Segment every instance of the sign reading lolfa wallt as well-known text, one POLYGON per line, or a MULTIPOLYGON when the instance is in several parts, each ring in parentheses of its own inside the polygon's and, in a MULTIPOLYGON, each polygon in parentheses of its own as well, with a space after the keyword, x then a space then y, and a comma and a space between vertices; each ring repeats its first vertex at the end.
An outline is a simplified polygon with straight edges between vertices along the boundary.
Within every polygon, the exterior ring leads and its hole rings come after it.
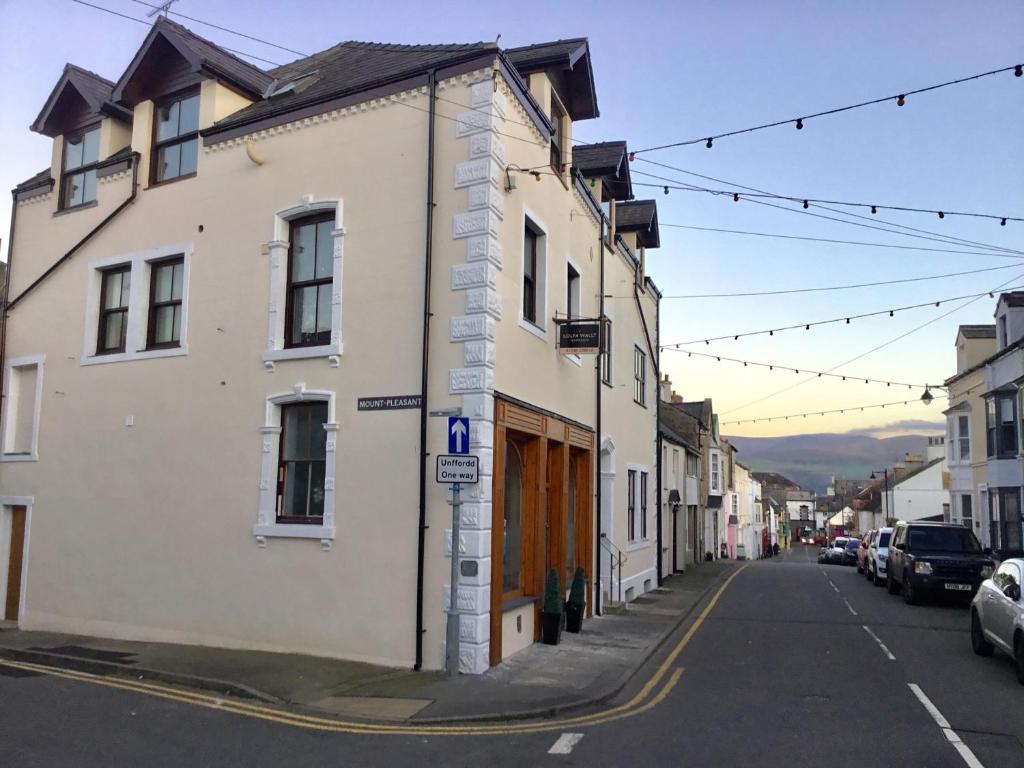
POLYGON ((598 354, 600 347, 600 322, 594 321, 592 322, 572 322, 559 325, 559 338, 558 349, 563 354, 598 354))
POLYGON ((406 396, 388 396, 360 397, 357 401, 357 411, 364 411, 393 410, 404 409, 411 409, 420 408, 422 403, 422 399, 420 395, 408 395, 406 396))

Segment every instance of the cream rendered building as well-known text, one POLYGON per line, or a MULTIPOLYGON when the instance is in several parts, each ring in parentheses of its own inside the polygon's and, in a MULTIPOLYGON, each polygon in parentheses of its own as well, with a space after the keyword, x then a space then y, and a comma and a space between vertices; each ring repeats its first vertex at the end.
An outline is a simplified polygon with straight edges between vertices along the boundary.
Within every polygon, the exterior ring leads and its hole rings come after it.
POLYGON ((452 519, 445 486, 434 481, 434 456, 447 451, 446 420, 429 414, 459 412, 471 419, 470 445, 481 466, 481 483, 464 487, 460 539, 461 668, 478 673, 534 641, 545 571, 555 567, 565 581, 582 565, 594 592, 613 593, 600 536, 629 556, 621 579, 634 595, 656 585, 657 288, 644 273, 645 248, 658 246, 653 202, 631 203, 625 155, 615 168, 580 168, 573 159, 572 125, 598 115, 588 44, 577 39, 503 51, 492 45, 419 46, 348 43, 266 73, 161 17, 116 83, 69 65, 32 128, 53 139, 53 165, 17 188, 3 352, 0 565, 22 563, 3 588, 6 611, 22 628, 343 657, 388 665, 443 667, 452 519), (556 318, 598 318, 608 288, 636 295, 607 310, 609 355, 560 355, 556 318))
POLYGON ((945 412, 947 420, 946 440, 951 520, 970 526, 984 546, 990 546, 990 526, 982 524, 988 510, 985 399, 985 362, 996 353, 996 325, 988 325, 963 325, 959 327, 955 344, 957 352, 957 373, 946 381, 949 397, 949 407, 945 412))

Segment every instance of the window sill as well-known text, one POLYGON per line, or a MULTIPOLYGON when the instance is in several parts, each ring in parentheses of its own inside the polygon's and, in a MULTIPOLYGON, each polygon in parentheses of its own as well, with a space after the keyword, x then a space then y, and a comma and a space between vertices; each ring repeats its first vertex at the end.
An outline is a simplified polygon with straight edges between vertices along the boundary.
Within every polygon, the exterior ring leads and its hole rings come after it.
POLYGON ((174 183, 197 177, 197 172, 192 172, 194 173, 187 174, 164 180, 151 182, 148 187, 146 187, 144 191, 173 184, 174 183))
POLYGON ((0 462, 34 462, 38 461, 38 453, 5 453, 0 455, 0 462))
POLYGON ((54 217, 61 216, 96 207, 99 203, 95 200, 89 202, 66 208, 59 209, 52 214, 54 217))
POLYGON ((188 355, 188 348, 186 344, 182 346, 139 350, 140 351, 90 355, 81 357, 80 362, 81 366, 105 364, 147 359, 154 359, 188 355))
POLYGON ((334 344, 285 348, 281 349, 271 349, 265 351, 262 358, 264 362, 270 362, 286 360, 305 359, 338 356, 343 353, 343 344, 339 342, 334 344))
POLYGON ((304 524, 284 524, 274 523, 263 525, 254 525, 253 530, 253 536, 260 537, 296 538, 323 540, 335 540, 335 527, 331 526, 304 524))
POLYGON ((546 329, 539 326, 524 318, 520 317, 518 323, 520 328, 526 330, 546 343, 548 340, 548 335, 546 329))
POLYGON ((627 552, 634 552, 643 549, 650 548, 652 542, 648 539, 642 539, 627 543, 625 550, 627 552))

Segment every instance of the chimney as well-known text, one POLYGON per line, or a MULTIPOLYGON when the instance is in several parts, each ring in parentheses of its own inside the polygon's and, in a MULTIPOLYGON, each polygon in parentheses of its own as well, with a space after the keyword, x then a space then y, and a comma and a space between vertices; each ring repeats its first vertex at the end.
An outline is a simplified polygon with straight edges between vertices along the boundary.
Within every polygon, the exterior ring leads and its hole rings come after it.
POLYGON ((682 395, 678 394, 674 389, 671 394, 671 403, 683 403, 684 399, 682 395))
POLYGON ((660 398, 662 402, 673 402, 674 391, 668 374, 664 374, 662 381, 660 383, 660 398))
POLYGON ((945 457, 945 436, 928 437, 927 458, 928 462, 945 457))

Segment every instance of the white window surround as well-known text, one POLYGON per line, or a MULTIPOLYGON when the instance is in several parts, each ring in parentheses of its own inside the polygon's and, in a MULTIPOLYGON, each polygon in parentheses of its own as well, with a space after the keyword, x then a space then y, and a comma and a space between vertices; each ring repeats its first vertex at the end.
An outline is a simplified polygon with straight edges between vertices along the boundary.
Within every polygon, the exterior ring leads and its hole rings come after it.
POLYGON ((259 505, 256 525, 252 529, 259 546, 265 546, 267 537, 304 538, 320 540, 322 549, 330 549, 330 543, 335 537, 335 494, 336 448, 338 427, 335 408, 336 395, 332 390, 307 390, 304 383, 297 383, 290 392, 272 395, 267 398, 264 424, 259 430, 260 435, 261 465, 259 489, 259 505), (324 427, 328 434, 326 442, 323 525, 303 524, 282 524, 276 522, 277 487, 281 426, 281 406, 312 401, 326 402, 328 407, 328 420, 324 427))
POLYGON ((520 229, 519 272, 518 288, 519 292, 519 303, 518 325, 544 341, 548 341, 547 325, 548 315, 547 298, 548 278, 547 274, 549 229, 531 210, 524 206, 520 229), (525 319, 522 294, 525 275, 525 231, 528 221, 540 234, 538 246, 536 285, 536 304, 537 324, 525 319))
MULTIPOLYGON (((570 267, 576 272, 575 287, 573 291, 573 300, 578 312, 582 315, 582 299, 583 293, 582 289, 583 273, 579 266, 571 257, 567 255, 566 260, 567 269, 565 271, 566 279, 568 282, 568 268, 570 267)), ((561 358, 582 368, 582 356, 578 354, 566 355, 558 353, 561 358)), ((569 315, 571 307, 566 307, 566 314, 569 315)), ((567 285, 566 295, 568 296, 569 285, 567 285)))
MULTIPOLYGON (((0 453, 0 462, 15 462, 38 461, 38 441, 41 411, 43 377, 45 364, 45 355, 32 355, 12 358, 5 362, 3 374, 4 378, 4 411, 0 416, 0 436, 2 436, 2 448, 6 448, 8 441, 9 420, 12 415, 16 418, 10 411, 16 404, 12 397, 12 387, 13 369, 17 368, 35 366, 36 372, 33 411, 32 432, 29 451, 25 453, 0 453)), ((23 394, 19 392, 19 397, 23 394)))
POLYGON ((712 495, 723 495, 721 480, 722 465, 720 452, 716 450, 710 451, 711 471, 709 491, 712 495))
POLYGON ((614 314, 608 306, 609 302, 605 306, 604 316, 606 321, 606 326, 609 338, 609 343, 608 347, 610 351, 608 367, 609 379, 606 383, 602 376, 602 383, 606 386, 614 389, 616 380, 614 367, 616 346, 614 339, 614 331, 615 327, 614 318, 614 314))
POLYGON ((313 199, 308 196, 302 203, 278 211, 274 214, 273 239, 265 244, 265 252, 269 253, 270 285, 267 345, 262 358, 268 370, 273 370, 274 361, 325 357, 333 367, 338 367, 343 350, 341 321, 342 311, 343 243, 345 233, 343 227, 343 199, 337 198, 313 199), (294 220, 329 211, 334 211, 333 247, 331 342, 325 345, 296 347, 285 347, 285 313, 287 305, 288 259, 290 224, 294 220))
POLYGON ((193 245, 189 243, 166 246, 92 261, 88 266, 83 342, 80 365, 97 365, 135 360, 188 355, 187 335, 189 314, 190 270, 193 245), (178 347, 146 349, 150 293, 151 263, 175 256, 183 256, 180 342, 178 347), (130 265, 131 269, 125 352, 110 354, 96 354, 103 269, 121 265, 130 265))
MULTIPOLYGON (((625 551, 630 552, 651 547, 650 531, 651 527, 648 520, 648 538, 638 538, 642 527, 640 523, 640 517, 643 511, 641 505, 641 483, 645 472, 649 486, 651 479, 650 467, 646 465, 627 463, 626 467, 627 471, 632 470, 636 472, 634 507, 634 513, 636 517, 634 529, 638 537, 632 541, 627 541, 625 551)), ((651 502, 650 488, 648 488, 648 507, 650 510, 651 502)), ((628 481, 626 485, 628 493, 628 481)), ((627 522, 627 534, 628 532, 628 520, 627 522)))

